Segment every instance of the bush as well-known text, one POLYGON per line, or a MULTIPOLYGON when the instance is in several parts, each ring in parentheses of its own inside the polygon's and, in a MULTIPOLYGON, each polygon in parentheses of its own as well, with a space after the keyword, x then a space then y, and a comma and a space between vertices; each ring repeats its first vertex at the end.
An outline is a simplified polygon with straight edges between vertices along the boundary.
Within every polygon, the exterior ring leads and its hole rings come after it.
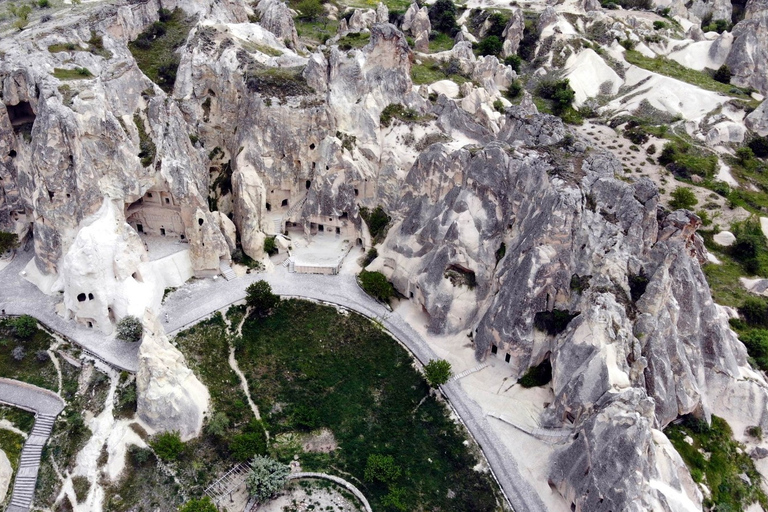
POLYGON ((266 254, 270 256, 279 253, 275 243, 275 236, 269 236, 265 238, 264 243, 263 249, 266 254))
POLYGON ((392 484, 400 477, 402 470, 395 462, 391 455, 371 454, 367 460, 364 472, 364 481, 371 482, 379 481, 388 484, 392 484))
POLYGON ((363 270, 359 275, 361 286, 366 293, 380 301, 384 302, 388 302, 390 298, 394 296, 394 289, 392 285, 381 272, 370 272, 363 270))
POLYGON ((233 459, 242 462, 248 461, 253 457, 257 455, 265 455, 267 452, 267 444, 266 433, 261 422, 257 420, 252 420, 244 432, 234 436, 232 440, 229 444, 229 450, 233 459))
POLYGON ((569 322, 579 314, 578 312, 573 314, 566 310, 553 309, 552 311, 537 312, 534 316, 534 327, 551 335, 556 335, 562 332, 566 329, 569 322))
POLYGON ((380 115, 380 125, 383 127, 389 127, 394 117, 402 121, 407 122, 412 122, 419 119, 419 115, 415 110, 404 107, 402 104, 388 104, 383 110, 380 115))
POLYGON ((761 158, 768 157, 768 135, 763 137, 755 137, 748 143, 748 147, 753 151, 754 155, 761 158))
POLYGON ((272 292, 271 285, 265 281, 257 281, 246 288, 246 303, 251 309, 256 316, 263 316, 269 313, 280 301, 280 297, 272 292))
POLYGON ((362 267, 364 268, 366 267, 371 263, 378 257, 378 253, 376 248, 371 248, 367 253, 362 263, 362 267))
POLYGON ((504 59, 504 64, 511 67, 516 73, 520 72, 522 62, 522 58, 517 55, 510 55, 504 59))
POLYGON ((630 296, 632 301, 635 302, 640 299, 640 298, 645 292, 649 281, 645 273, 641 270, 640 274, 629 274, 628 278, 628 282, 630 290, 630 296))
POLYGON ((514 80, 507 89, 506 94, 507 98, 512 99, 519 97, 522 92, 523 87, 519 80, 514 80))
POLYGON ((724 64, 714 72, 713 79, 721 83, 730 84, 731 79, 732 75, 730 68, 724 64))
POLYGON ((157 435, 150 441, 150 445, 160 459, 168 462, 177 460, 183 452, 185 447, 184 443, 180 440, 180 435, 178 431, 174 431, 170 432, 165 432, 157 435))
POLYGON ((575 92, 570 86, 569 79, 564 79, 560 80, 545 80, 539 83, 537 89, 537 93, 543 98, 553 100, 553 111, 557 116, 563 113, 571 106, 575 96, 575 92))
POLYGON ((503 47, 503 43, 499 37, 491 35, 483 39, 477 44, 476 48, 480 56, 491 55, 497 56, 500 55, 503 47))
POLYGON ((221 412, 216 412, 206 426, 206 433, 212 436, 217 437, 223 437, 229 427, 229 419, 225 413, 221 412))
POLYGON ((381 206, 376 206, 372 211, 365 207, 360 208, 360 214, 368 227, 371 236, 374 242, 385 234, 387 226, 391 220, 384 210, 381 206))
POLYGON ((320 17, 323 14, 324 10, 319 0, 303 0, 298 4, 297 9, 299 13, 298 18, 305 21, 313 21, 320 17))
POLYGON ((451 375, 451 365, 448 361, 440 359, 441 360, 430 360, 424 367, 425 378, 431 387, 435 388, 446 383, 449 379, 451 375))
POLYGON ((128 342, 137 342, 141 340, 143 333, 143 327, 141 321, 136 317, 132 315, 127 315, 120 320, 117 324, 117 337, 122 340, 128 342))
POLYGON ((754 152, 748 147, 741 147, 736 150, 736 156, 742 166, 748 165, 754 158, 754 152))
POLYGON ((653 26, 655 30, 659 30, 663 29, 667 27, 667 23, 663 21, 658 21, 658 20, 653 22, 653 26))
POLYGON ((713 177, 717 164, 717 157, 711 154, 705 155, 697 151, 688 143, 681 141, 675 142, 668 142, 663 148, 661 153, 658 158, 659 164, 664 166, 673 173, 683 178, 690 178, 692 174, 708 178, 713 177))
POLYGON ((217 512, 217 508, 208 496, 206 496, 200 499, 194 499, 188 502, 180 508, 179 507, 179 512, 217 512))
POLYGON ((290 471, 290 467, 271 458, 263 456, 255 456, 251 462, 251 469, 247 478, 246 483, 247 488, 250 495, 260 502, 266 501, 283 488, 290 471))
POLYGON ((527 388, 539 387, 545 385, 551 381, 552 375, 552 368, 549 359, 547 359, 537 366, 530 367, 522 377, 517 381, 521 386, 527 388))
MULTIPOLYGON (((764 327, 768 327, 768 303, 763 299, 756 297, 748 297, 738 310, 739 314, 744 317, 745 322, 751 326, 764 327)), ((764 354, 758 354, 761 356, 768 356, 768 332, 759 329, 749 332, 757 336, 756 340, 764 339, 766 348, 764 354)), ((745 339, 745 335, 741 339, 749 349, 749 345, 745 339)), ((757 340, 754 345, 758 345, 757 340)), ((762 345, 762 340, 758 343, 762 345)))
POLYGON ((22 346, 17 346, 12 350, 11 354, 14 360, 17 361, 22 361, 26 354, 26 352, 22 346))
POLYGON ((29 315, 23 315, 11 321, 12 326, 16 335, 23 339, 30 339, 37 331, 37 320, 29 315))
POLYGON ((690 188, 682 187, 677 187, 671 194, 670 206, 673 210, 682 209, 691 210, 698 202, 695 195, 690 188))
POLYGON ((0 256, 9 250, 17 248, 19 244, 18 236, 14 233, 0 231, 0 256))

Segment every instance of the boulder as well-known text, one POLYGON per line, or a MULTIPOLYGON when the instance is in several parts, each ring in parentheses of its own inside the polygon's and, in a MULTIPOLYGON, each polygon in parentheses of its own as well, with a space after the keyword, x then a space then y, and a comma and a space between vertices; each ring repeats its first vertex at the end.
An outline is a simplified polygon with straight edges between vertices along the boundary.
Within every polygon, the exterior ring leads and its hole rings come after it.
POLYGON ((0 502, 5 501, 6 496, 12 480, 13 470, 9 460, 5 452, 0 449, 0 502))

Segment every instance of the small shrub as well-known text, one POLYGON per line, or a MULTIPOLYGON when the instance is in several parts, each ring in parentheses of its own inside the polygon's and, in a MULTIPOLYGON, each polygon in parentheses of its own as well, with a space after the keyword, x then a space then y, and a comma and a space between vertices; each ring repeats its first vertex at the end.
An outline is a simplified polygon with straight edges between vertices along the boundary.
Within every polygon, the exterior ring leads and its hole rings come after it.
POLYGON ((376 248, 371 248, 366 254, 366 255, 362 263, 363 268, 367 267, 371 263, 378 257, 378 252, 376 248))
POLYGON ((496 56, 500 55, 503 47, 503 41, 497 36, 492 35, 483 39, 477 44, 476 49, 479 55, 483 56, 487 55, 491 55, 496 56))
POLYGON ((235 461, 245 462, 257 455, 265 455, 267 452, 267 442, 266 433, 260 421, 256 420, 252 420, 244 432, 233 437, 228 447, 232 457, 235 461))
POLYGON ((571 278, 570 285, 570 289, 575 291, 579 293, 582 293, 590 287, 590 283, 591 275, 581 276, 577 274, 573 274, 571 278))
POLYGON ((552 378, 552 368, 549 359, 547 359, 537 366, 530 367, 522 377, 517 381, 523 388, 530 388, 543 386, 550 382, 552 378))
POLYGON ((454 37, 460 30, 456 22, 457 9, 452 0, 438 0, 428 7, 428 13, 432 30, 438 31, 454 37))
POLYGON ((448 361, 440 359, 441 360, 430 360, 424 367, 425 378, 431 387, 436 388, 446 383, 449 379, 451 375, 451 365, 448 361))
POLYGON ((14 233, 0 231, 0 256, 9 251, 18 247, 19 243, 18 236, 14 233))
POLYGON ((499 99, 498 99, 493 102, 493 108, 497 111, 502 113, 505 111, 505 107, 503 102, 499 99))
POLYGON ((723 64, 718 70, 716 70, 713 76, 714 80, 722 83, 729 84, 731 80, 732 76, 731 70, 727 65, 723 64))
POLYGON ((370 272, 363 270, 359 275, 361 286, 366 293, 380 301, 387 302, 394 296, 394 289, 392 285, 381 272, 370 272))
POLYGON ((72 484, 76 497, 78 503, 84 502, 90 489, 91 485, 87 477, 79 475, 72 477, 72 484))
POLYGON ((523 89, 523 87, 519 80, 516 80, 511 83, 506 92, 506 96, 510 99, 514 99, 520 96, 523 89))
POLYGON ((383 208, 380 205, 371 210, 365 207, 360 208, 359 212, 368 227, 370 235, 374 241, 374 243, 384 236, 387 227, 391 219, 389 215, 387 215, 383 208))
POLYGON ((653 22, 653 26, 655 30, 661 30, 668 27, 666 26, 668 26, 666 22, 657 20, 653 22))
POLYGON ((389 127, 391 124, 393 119, 395 118, 405 122, 413 122, 419 120, 419 115, 415 110, 404 107, 402 104, 388 104, 383 110, 380 115, 380 125, 383 127, 389 127))
POLYGON ((510 55, 504 59, 504 64, 511 67, 516 73, 520 72, 522 62, 522 58, 518 55, 510 55))
POLYGON ((699 202, 692 190, 686 187, 677 187, 671 194, 670 206, 673 210, 682 209, 691 209, 699 202))
POLYGON ((251 462, 251 469, 247 478, 246 484, 249 494, 260 502, 263 502, 269 499, 284 487, 286 479, 290 472, 290 467, 287 465, 265 456, 255 456, 251 462))
POLYGON ((319 0, 303 0, 298 4, 297 9, 300 14, 299 14, 298 18, 302 20, 311 22, 314 21, 322 15, 324 11, 322 4, 319 0))
POLYGON ((122 340, 128 342, 137 342, 141 340, 143 333, 143 327, 141 321, 136 317, 132 315, 127 315, 120 320, 117 324, 117 337, 122 340))
POLYGON ((657 149, 655 145, 653 143, 646 148, 646 153, 650 155, 652 155, 656 153, 657 149))
POLYGON ((15 334, 22 339, 29 339, 38 331, 37 320, 33 317, 29 315, 23 315, 11 321, 15 334))
POLYGON ((755 137, 748 143, 748 147, 753 151, 754 155, 761 158, 768 157, 768 136, 764 136, 762 137, 755 137))
POLYGON ((151 440, 150 445, 159 458, 167 462, 175 461, 180 457, 184 450, 185 446, 181 439, 178 431, 173 431, 171 432, 165 432, 157 435, 151 440))
POLYGON ((19 361, 23 360, 26 354, 26 353, 25 349, 21 346, 16 346, 12 351, 11 353, 12 357, 15 361, 19 361))
POLYGON ((534 327, 551 335, 556 335, 564 331, 571 320, 576 317, 579 313, 577 312, 573 314, 566 310, 553 309, 552 311, 537 312, 534 316, 534 327))
POLYGON ((748 427, 747 432, 748 435, 761 441, 763 434, 762 428, 758 425, 759 426, 752 426, 748 427))
POLYGON ((216 512, 219 510, 217 508, 208 496, 206 496, 200 499, 193 499, 185 504, 180 508, 179 507, 179 512, 216 512))
POLYGON ((368 456, 364 473, 364 477, 365 481, 370 482, 380 481, 386 484, 391 484, 397 481, 402 473, 401 467, 396 464, 394 458, 390 455, 374 454, 368 456))
POLYGON ((568 79, 560 80, 547 80, 540 82, 537 88, 538 95, 545 99, 549 99, 553 101, 553 111, 556 115, 560 115, 570 108, 575 97, 575 92, 571 87, 568 79))
POLYGON ((206 426, 206 433, 212 436, 221 438, 225 435, 230 423, 229 419, 225 413, 221 412, 216 412, 206 426))
POLYGON ((275 243, 275 236, 267 236, 264 241, 264 246, 263 248, 265 253, 271 256, 278 253, 278 250, 275 243))

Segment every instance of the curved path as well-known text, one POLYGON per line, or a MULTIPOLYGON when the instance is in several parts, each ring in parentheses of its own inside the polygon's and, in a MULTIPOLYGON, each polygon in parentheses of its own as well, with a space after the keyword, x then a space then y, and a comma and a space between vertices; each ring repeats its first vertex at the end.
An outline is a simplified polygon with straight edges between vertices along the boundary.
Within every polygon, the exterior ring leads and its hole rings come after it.
POLYGON ((6 512, 26 512, 30 510, 34 496, 36 482, 43 447, 52 431, 56 416, 63 410, 65 403, 60 397, 51 391, 18 381, 4 378, 0 378, 0 402, 32 412, 36 414, 35 424, 23 447, 19 465, 15 478, 10 504, 6 512))
MULTIPOLYGON (((282 296, 301 297, 336 304, 378 321, 423 364, 437 357, 430 347, 410 325, 396 313, 391 312, 363 292, 357 285, 353 275, 343 275, 332 276, 289 273, 279 266, 273 274, 250 274, 233 281, 217 280, 199 280, 186 285, 168 297, 162 309, 161 318, 167 312, 169 320, 165 327, 169 334, 190 326, 216 311, 245 298, 245 289, 251 283, 262 279, 270 283, 274 292, 282 296)), ((521 475, 514 458, 492 429, 480 406, 470 398, 458 382, 450 382, 441 387, 456 412, 482 450, 502 490, 516 512, 545 512, 547 509, 536 492, 521 475)))
POLYGON ((19 250, 12 262, 0 271, 0 308, 6 315, 30 315, 50 329, 80 345, 86 352, 120 370, 135 372, 138 366, 138 351, 139 343, 127 343, 105 335, 97 329, 90 329, 74 322, 65 320, 55 312, 55 304, 61 301, 60 296, 49 296, 44 294, 33 284, 24 279, 20 274, 34 255, 32 250, 25 251, 19 250))
POLYGON ((366 512, 373 512, 371 507, 364 495, 359 489, 349 482, 339 477, 323 473, 305 472, 301 472, 288 475, 287 480, 294 480, 308 478, 324 479, 331 481, 340 485, 352 493, 363 505, 366 512))

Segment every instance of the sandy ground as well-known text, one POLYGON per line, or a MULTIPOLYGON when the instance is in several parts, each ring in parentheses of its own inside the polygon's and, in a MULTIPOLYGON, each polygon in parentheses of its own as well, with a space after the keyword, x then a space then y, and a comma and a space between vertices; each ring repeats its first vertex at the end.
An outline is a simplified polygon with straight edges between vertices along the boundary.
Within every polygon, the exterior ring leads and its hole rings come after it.
POLYGON ((259 507, 259 512, 302 512, 306 511, 349 512, 362 510, 355 501, 348 500, 334 487, 323 488, 318 481, 303 480, 289 483, 284 492, 270 502, 259 507))
MULTIPOLYGON (((460 384, 469 396, 480 405, 485 415, 490 415, 489 421, 496 434, 513 454, 521 473, 535 489, 550 512, 564 512, 570 509, 560 495, 552 491, 548 484, 547 461, 555 446, 541 441, 508 423, 530 430, 539 426, 538 419, 545 405, 553 400, 551 387, 524 389, 511 378, 511 372, 504 360, 504 354, 500 353, 485 360, 490 366, 461 378, 460 384), (503 416, 507 422, 496 419, 497 414, 503 416)), ((454 375, 478 366, 472 343, 465 333, 449 336, 437 336, 429 334, 426 327, 427 317, 414 303, 401 299, 394 308, 424 339, 438 356, 450 362, 454 375)))
POLYGON ((713 226, 720 229, 728 229, 732 222, 746 219, 750 214, 742 208, 731 209, 728 205, 726 199, 705 188, 678 182, 671 173, 658 164, 652 164, 646 160, 649 156, 656 160, 667 140, 652 137, 636 151, 630 149, 633 143, 621 136, 613 129, 606 125, 598 124, 591 120, 587 120, 582 126, 573 127, 574 131, 594 147, 612 152, 624 164, 626 177, 633 176, 647 177, 656 183, 661 194, 661 202, 664 206, 669 207, 670 195, 677 187, 687 187, 691 189, 698 199, 698 204, 694 207, 697 211, 702 209, 706 210, 713 221, 713 226), (648 149, 652 144, 656 150, 652 155, 648 155, 648 149))
POLYGON ((313 236, 308 240, 304 237, 302 233, 293 230, 288 233, 291 238, 293 248, 291 251, 291 255, 296 265, 311 265, 334 266, 338 264, 340 259, 344 258, 349 250, 351 245, 354 241, 334 233, 321 232, 313 236))

